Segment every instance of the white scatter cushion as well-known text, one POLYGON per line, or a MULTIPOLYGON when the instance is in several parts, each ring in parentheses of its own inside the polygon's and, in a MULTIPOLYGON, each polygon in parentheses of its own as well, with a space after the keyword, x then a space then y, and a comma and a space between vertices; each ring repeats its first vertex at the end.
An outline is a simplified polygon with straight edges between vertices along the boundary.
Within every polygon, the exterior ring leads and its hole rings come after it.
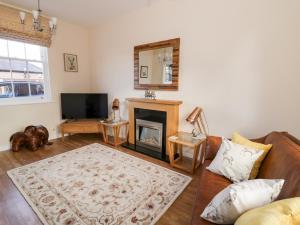
POLYGON ((207 168, 209 170, 214 173, 225 176, 226 177, 235 183, 243 181, 248 180, 252 169, 256 161, 264 152, 263 150, 254 149, 249 147, 237 144, 234 143, 225 138, 222 138, 222 143, 214 159, 211 163, 207 168))
POLYGON ((215 196, 205 209, 201 215, 202 218, 211 222, 219 224, 233 224, 239 216, 248 210, 268 204, 275 200, 278 196, 281 190, 285 180, 279 179, 272 180, 266 179, 257 179, 255 180, 250 180, 230 185, 215 196))

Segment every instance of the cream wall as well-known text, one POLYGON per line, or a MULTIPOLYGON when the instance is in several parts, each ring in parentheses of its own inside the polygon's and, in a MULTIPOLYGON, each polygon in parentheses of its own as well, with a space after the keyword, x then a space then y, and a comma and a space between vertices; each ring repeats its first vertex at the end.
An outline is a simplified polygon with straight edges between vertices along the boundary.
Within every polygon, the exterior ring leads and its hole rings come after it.
POLYGON ((60 118, 59 93, 64 92, 108 92, 111 100, 117 96, 122 102, 122 116, 127 118, 126 97, 143 97, 143 91, 134 91, 133 86, 133 46, 177 37, 181 37, 180 74, 180 84, 178 92, 157 92, 158 97, 164 99, 179 99, 184 101, 180 113, 180 129, 187 130, 192 129, 183 119, 197 104, 204 108, 212 134, 230 136, 233 130, 237 130, 250 137, 260 136, 272 130, 286 130, 299 137, 300 88, 298 88, 300 80, 300 30, 300 2, 296 0, 183 0, 157 0, 148 7, 114 19, 91 30, 75 25, 60 21, 57 33, 49 50, 49 59, 52 95, 52 102, 43 104, 0 106, 0 149, 7 149, 10 135, 30 124, 42 124, 49 128, 51 138, 57 137, 60 118), (78 54, 79 73, 64 73, 62 53, 78 54))
POLYGON ((176 99, 183 100, 180 113, 180 127, 184 130, 191 130, 190 126, 184 121, 184 117, 197 105, 204 108, 210 128, 211 134, 230 136, 233 131, 238 131, 250 137, 257 137, 273 130, 286 130, 299 137, 300 131, 299 121, 300 101, 300 90, 299 86, 300 78, 300 1, 296 0, 177 0, 159 0, 148 7, 123 16, 101 25, 91 31, 92 61, 92 87, 94 91, 108 92, 111 100, 116 97, 122 101, 123 116, 126 117, 126 105, 124 99, 128 97, 143 97, 143 91, 134 91, 133 86, 133 46, 146 43, 180 37, 181 41, 179 92, 157 92, 158 97, 164 99, 176 99))
POLYGON ((10 135, 15 132, 24 129, 27 125, 34 124, 41 124, 47 127, 50 133, 50 138, 56 138, 58 135, 58 125, 60 122, 60 92, 91 92, 90 62, 89 33, 87 29, 82 27, 61 21, 59 20, 57 34, 54 36, 52 44, 48 51, 49 65, 52 96, 52 101, 48 103, 4 106, 0 106, 0 150, 8 149, 10 135), (79 73, 72 73, 64 72, 63 53, 70 53, 78 55, 79 67, 79 73))

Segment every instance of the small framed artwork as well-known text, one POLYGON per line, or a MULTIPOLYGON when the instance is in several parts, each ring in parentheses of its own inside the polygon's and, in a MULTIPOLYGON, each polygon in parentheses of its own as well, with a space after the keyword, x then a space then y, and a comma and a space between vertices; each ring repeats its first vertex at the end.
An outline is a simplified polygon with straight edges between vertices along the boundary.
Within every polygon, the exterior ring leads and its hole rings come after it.
POLYGON ((77 55, 64 53, 64 70, 67 72, 78 72, 78 64, 77 55))
POLYGON ((140 71, 140 78, 148 78, 148 66, 141 66, 140 71))

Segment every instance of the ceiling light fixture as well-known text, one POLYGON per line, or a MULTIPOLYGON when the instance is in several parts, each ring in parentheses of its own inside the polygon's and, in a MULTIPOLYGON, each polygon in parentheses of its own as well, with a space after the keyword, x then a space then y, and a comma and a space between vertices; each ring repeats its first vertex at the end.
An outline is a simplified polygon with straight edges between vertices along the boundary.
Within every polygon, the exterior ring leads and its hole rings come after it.
MULTIPOLYGON (((32 10, 33 22, 33 27, 35 31, 39 32, 43 32, 44 30, 41 23, 41 14, 42 10, 40 8, 40 0, 38 0, 38 9, 36 10, 32 10)), ((56 32, 57 24, 57 18, 55 17, 53 17, 49 19, 49 28, 51 33, 53 34, 56 32)), ((20 23, 24 25, 25 24, 26 14, 25 12, 21 11, 19 13, 20 19, 20 23)))

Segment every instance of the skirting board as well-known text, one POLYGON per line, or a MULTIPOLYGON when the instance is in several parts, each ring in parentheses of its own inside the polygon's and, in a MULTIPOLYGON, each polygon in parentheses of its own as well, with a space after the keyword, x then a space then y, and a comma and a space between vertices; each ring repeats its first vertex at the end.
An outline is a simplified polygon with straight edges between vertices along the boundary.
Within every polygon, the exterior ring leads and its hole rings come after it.
POLYGON ((5 151, 10 149, 10 145, 8 144, 0 146, 0 151, 5 151))

